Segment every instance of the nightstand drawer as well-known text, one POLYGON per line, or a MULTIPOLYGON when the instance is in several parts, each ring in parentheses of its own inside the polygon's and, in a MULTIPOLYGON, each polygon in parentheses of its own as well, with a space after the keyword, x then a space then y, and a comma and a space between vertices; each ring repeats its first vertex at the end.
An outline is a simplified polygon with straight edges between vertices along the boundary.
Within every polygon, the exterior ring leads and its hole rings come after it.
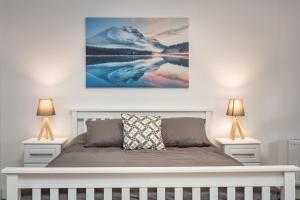
POLYGON ((24 163, 48 163, 58 155, 61 151, 61 145, 26 145, 25 148, 24 159, 24 163))
POLYGON ((246 147, 244 145, 243 148, 239 148, 237 147, 238 145, 234 146, 236 147, 226 147, 224 150, 224 152, 234 158, 243 163, 255 163, 260 162, 260 153, 259 146, 253 145, 253 147, 250 146, 250 145, 246 147))

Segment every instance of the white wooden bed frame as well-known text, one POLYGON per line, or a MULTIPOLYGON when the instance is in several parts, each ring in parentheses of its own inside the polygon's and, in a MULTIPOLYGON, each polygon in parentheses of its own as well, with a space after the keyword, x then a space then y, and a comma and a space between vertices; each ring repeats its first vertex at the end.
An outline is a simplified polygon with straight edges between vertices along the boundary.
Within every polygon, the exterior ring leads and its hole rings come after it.
MULTIPOLYGON (((174 188, 175 194, 175 200, 183 200, 183 188, 187 187, 192 188, 192 200, 200 200, 201 188, 208 187, 210 200, 218 200, 218 187, 227 187, 227 200, 235 200, 235 187, 244 187, 245 200, 253 200, 253 187, 262 187, 262 200, 270 200, 270 187, 280 187, 282 190, 281 195, 281 199, 290 200, 295 200, 295 172, 299 170, 296 166, 286 165, 279 165, 277 166, 235 166, 191 167, 97 167, 90 168, 88 167, 76 168, 37 168, 9 167, 2 170, 2 173, 7 175, 7 200, 18 200, 20 197, 20 190, 24 188, 32 189, 32 196, 33 200, 41 200, 41 188, 46 188, 50 189, 50 200, 59 200, 59 188, 68 188, 68 200, 76 200, 76 188, 86 188, 86 200, 94 200, 95 194, 95 188, 104 188, 104 200, 112 200, 112 188, 122 188, 122 200, 130 200, 130 188, 139 188, 140 200, 147 200, 147 188, 157 188, 157 200, 165 200, 165 188, 174 188)), ((120 118, 120 113, 127 112, 132 112, 142 114, 158 114, 164 117, 173 117, 177 116, 192 117, 201 117, 206 119, 206 128, 209 133, 209 129, 211 112, 197 109, 163 109, 97 109, 72 110, 72 135, 73 137, 84 132, 85 128, 84 123, 87 119, 91 119, 120 118)))

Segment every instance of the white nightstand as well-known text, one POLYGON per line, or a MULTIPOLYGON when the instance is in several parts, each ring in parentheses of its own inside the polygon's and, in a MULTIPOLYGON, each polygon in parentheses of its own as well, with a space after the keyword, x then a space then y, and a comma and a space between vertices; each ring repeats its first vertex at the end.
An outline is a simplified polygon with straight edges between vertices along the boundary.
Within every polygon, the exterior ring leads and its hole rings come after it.
POLYGON ((216 140, 221 146, 224 152, 225 153, 230 156, 241 162, 244 165, 260 165, 260 146, 261 142, 260 141, 253 138, 248 137, 243 140, 239 138, 234 139, 236 140, 232 140, 229 138, 216 138, 216 140))
POLYGON ((53 140, 44 140, 46 139, 37 140, 37 138, 32 138, 24 141, 23 140, 24 148, 24 166, 27 167, 45 167, 49 162, 60 154, 63 148, 67 141, 67 138, 56 138, 53 140))

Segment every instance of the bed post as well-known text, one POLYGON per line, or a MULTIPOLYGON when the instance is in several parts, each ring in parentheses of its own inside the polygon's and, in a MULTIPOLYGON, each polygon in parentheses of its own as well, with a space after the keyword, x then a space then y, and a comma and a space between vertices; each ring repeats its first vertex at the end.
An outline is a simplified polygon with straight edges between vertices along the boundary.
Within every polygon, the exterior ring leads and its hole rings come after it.
POLYGON ((210 135, 210 128, 211 118, 212 112, 210 111, 206 111, 205 114, 205 129, 207 134, 210 135))
POLYGON ((77 116, 78 112, 74 110, 72 110, 71 113, 72 113, 71 122, 72 125, 71 130, 71 138, 72 138, 76 137, 78 133, 76 132, 78 132, 77 128, 78 130, 77 119, 78 121, 77 116))
POLYGON ((18 182, 18 175, 13 174, 11 175, 7 175, 7 200, 19 200, 18 182))
POLYGON ((295 191, 296 193, 295 189, 296 185, 295 187, 295 172, 293 172, 287 171, 289 172, 284 172, 284 200, 294 200, 295 198, 295 191))

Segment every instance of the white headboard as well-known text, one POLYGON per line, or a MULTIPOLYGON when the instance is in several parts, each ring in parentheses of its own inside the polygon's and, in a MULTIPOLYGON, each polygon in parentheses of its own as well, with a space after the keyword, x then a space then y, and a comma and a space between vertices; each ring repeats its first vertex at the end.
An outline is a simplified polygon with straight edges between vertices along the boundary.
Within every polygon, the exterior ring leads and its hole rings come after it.
POLYGON ((72 117, 72 133, 71 138, 75 137, 85 132, 86 132, 86 127, 85 122, 89 119, 105 119, 120 118, 121 113, 133 113, 141 115, 157 115, 168 118, 173 117, 199 117, 207 120, 205 126, 207 134, 209 136, 209 129, 211 116, 212 112, 211 111, 194 108, 174 108, 170 109, 168 108, 164 108, 156 109, 158 108, 150 109, 132 109, 122 108, 114 109, 103 108, 99 109, 71 109, 72 117))

